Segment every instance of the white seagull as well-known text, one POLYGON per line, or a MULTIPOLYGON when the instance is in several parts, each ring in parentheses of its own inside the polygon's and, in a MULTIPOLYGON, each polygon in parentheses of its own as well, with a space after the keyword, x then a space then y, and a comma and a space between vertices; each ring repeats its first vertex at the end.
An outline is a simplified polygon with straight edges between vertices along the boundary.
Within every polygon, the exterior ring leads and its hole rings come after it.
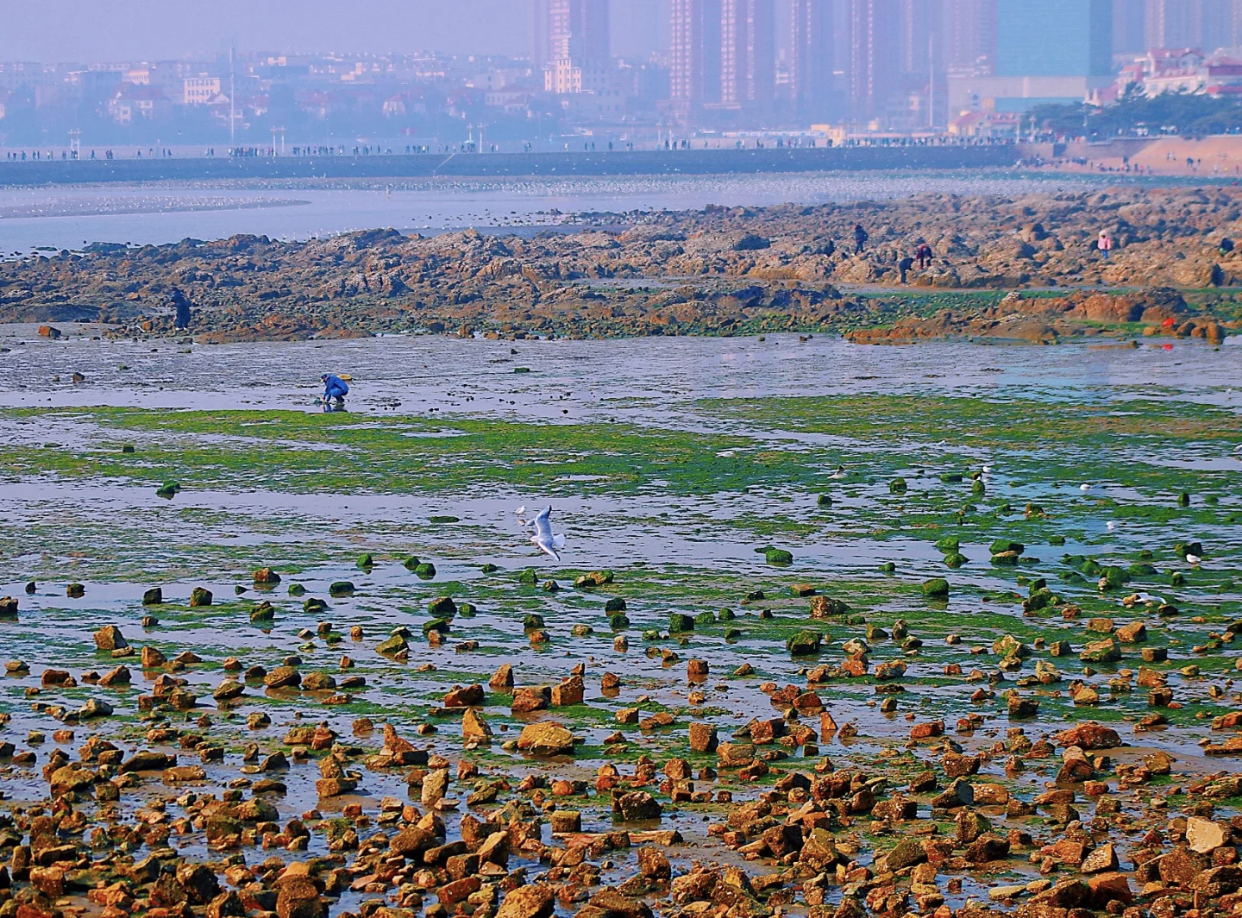
POLYGON ((829 476, 832 479, 837 479, 837 480, 845 478, 847 474, 844 465, 839 465, 835 472, 829 476))
POLYGON ((1202 558, 1194 554, 1187 553, 1184 557, 1187 562, 1192 565, 1197 565, 1201 563, 1202 558))
POLYGON ((534 533, 530 540, 543 552, 560 561, 558 550, 564 546, 565 538, 563 534, 554 534, 550 520, 551 506, 538 513, 533 521, 534 533))
POLYGON ((1090 484, 1083 483, 1085 484, 1080 485, 1080 491, 1087 492, 1091 490, 1093 486, 1090 484))

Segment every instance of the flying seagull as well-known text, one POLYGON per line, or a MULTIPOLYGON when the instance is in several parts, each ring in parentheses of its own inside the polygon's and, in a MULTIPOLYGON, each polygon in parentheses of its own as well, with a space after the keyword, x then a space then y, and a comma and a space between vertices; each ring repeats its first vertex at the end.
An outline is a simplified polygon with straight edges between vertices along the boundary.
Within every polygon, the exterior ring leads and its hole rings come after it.
POLYGON ((554 534, 550 520, 551 506, 538 513, 533 521, 534 533, 530 540, 543 552, 560 561, 558 550, 564 546, 565 538, 563 534, 554 534))

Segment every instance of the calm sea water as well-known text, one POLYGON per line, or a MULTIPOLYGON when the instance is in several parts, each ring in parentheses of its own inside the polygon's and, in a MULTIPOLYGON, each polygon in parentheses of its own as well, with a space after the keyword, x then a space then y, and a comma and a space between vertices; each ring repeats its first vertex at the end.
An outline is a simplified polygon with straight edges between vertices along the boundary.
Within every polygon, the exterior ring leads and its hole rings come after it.
POLYGON ((463 181, 379 182, 300 182, 225 184, 172 183, 0 189, 0 258, 44 248, 76 250, 91 242, 163 244, 191 237, 208 241, 241 233, 263 234, 280 239, 303 239, 387 226, 408 232, 436 233, 470 227, 527 227, 559 224, 564 219, 556 214, 694 209, 708 205, 757 206, 784 203, 810 204, 891 199, 924 192, 1006 195, 1074 190, 1117 182, 1117 177, 1061 176, 1046 173, 978 172, 877 173, 849 172, 805 174, 463 181))

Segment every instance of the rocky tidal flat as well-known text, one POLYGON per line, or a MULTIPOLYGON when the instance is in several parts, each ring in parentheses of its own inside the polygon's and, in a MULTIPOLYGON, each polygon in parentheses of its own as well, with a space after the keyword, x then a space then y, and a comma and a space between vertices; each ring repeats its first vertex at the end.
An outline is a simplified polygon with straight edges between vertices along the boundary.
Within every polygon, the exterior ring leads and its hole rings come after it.
POLYGON ((13 347, 0 376, 8 401, 0 426, 0 917, 476 916, 482 918, 810 915, 1063 918, 1230 915, 1242 913, 1242 700, 1237 642, 1242 639, 1242 425, 1229 381, 1238 378, 1239 348, 1196 340, 1102 348, 986 349, 958 343, 880 350, 781 335, 724 342, 459 341, 441 338, 164 348, 70 338, 13 347), (324 365, 350 367, 357 381, 347 414, 313 411, 289 380, 324 365), (512 512, 518 505, 549 506, 568 543, 560 562, 539 555, 512 512), (96 382, 133 392, 133 404, 104 408, 96 382))
POLYGON ((377 229, 306 242, 282 242, 251 235, 157 246, 98 245, 0 262, 0 322, 104 322, 113 336, 172 334, 170 298, 178 288, 196 307, 190 330, 199 341, 291 340, 424 332, 503 338, 548 337, 593 338, 694 334, 735 335, 790 331, 842 334, 862 343, 892 343, 943 338, 1049 344, 1089 335, 1199 337, 1216 345, 1242 322, 1235 287, 1241 282, 1242 192, 1232 188, 1126 188, 976 197, 929 193, 887 201, 578 215, 556 230, 528 234, 469 230, 425 238, 377 229), (903 284, 900 264, 926 242, 935 256, 928 269, 910 268, 903 284), (1101 229, 1116 239, 1111 260, 1102 260, 1094 244, 1101 229), (858 222, 871 237, 861 254, 854 250, 853 227, 858 222))

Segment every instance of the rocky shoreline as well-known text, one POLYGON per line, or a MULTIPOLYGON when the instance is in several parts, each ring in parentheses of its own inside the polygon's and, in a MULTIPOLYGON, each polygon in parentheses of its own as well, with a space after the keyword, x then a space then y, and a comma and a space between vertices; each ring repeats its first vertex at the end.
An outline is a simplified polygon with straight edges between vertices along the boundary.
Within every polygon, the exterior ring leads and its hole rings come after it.
POLYGON ((578 232, 501 237, 470 231, 425 238, 379 229, 321 241, 285 243, 244 235, 216 242, 140 247, 96 246, 91 251, 0 263, 0 322, 100 321, 115 325, 117 335, 172 333, 169 297, 178 288, 196 305, 192 334, 203 341, 280 340, 417 332, 504 337, 615 337, 669 334, 721 335, 792 330, 846 334, 861 342, 967 336, 1045 342, 1081 335, 1139 332, 1144 324, 1164 333, 1219 339, 1238 326, 1242 313, 1228 289, 1242 282, 1242 256, 1231 241, 1242 236, 1242 191, 1232 188, 1159 190, 1129 189, 1002 199, 927 195, 894 202, 812 207, 718 208, 679 213, 590 215, 586 221, 624 230, 583 227, 578 232), (910 269, 904 286, 899 262, 925 242, 935 255, 927 270, 910 269), (1111 259, 1105 262, 1093 245, 1101 228, 1117 240, 1111 259), (854 254, 853 227, 857 222, 871 236, 863 252, 854 254), (977 293, 944 309, 945 296, 977 293))

